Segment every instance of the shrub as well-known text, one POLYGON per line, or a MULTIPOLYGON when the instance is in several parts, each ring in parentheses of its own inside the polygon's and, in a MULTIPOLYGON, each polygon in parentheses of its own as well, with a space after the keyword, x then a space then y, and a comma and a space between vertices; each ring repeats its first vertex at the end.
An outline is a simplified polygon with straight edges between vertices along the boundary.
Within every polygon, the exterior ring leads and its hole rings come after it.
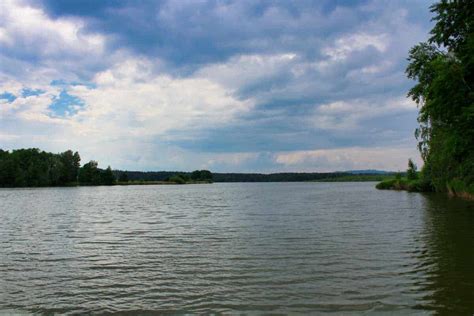
POLYGON ((417 179, 417 168, 416 164, 411 160, 413 159, 409 159, 408 162, 408 168, 406 172, 407 179, 409 180, 413 180, 417 179))
POLYGON ((170 177, 168 181, 176 184, 185 184, 186 182, 186 180, 180 175, 175 175, 171 177, 170 177))

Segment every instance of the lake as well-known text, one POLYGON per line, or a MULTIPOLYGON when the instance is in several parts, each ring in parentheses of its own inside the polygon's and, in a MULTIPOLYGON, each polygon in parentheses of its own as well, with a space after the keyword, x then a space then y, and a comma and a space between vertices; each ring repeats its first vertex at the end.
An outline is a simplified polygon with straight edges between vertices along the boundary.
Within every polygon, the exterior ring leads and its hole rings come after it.
POLYGON ((373 183, 218 183, 209 185, 84 187, 70 188, 0 189, 0 313, 80 314, 89 313, 151 314, 165 313, 324 314, 472 315, 474 311, 474 203, 438 195, 376 190, 373 183))

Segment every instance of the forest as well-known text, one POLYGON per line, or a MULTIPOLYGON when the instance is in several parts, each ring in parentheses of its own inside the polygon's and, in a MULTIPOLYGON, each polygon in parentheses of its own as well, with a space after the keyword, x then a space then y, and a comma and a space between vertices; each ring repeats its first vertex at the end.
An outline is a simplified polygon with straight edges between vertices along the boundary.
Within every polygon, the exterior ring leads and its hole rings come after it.
POLYGON ((208 170, 196 170, 192 172, 166 171, 137 171, 113 170, 110 166, 105 169, 98 168, 98 161, 90 161, 81 166, 81 159, 79 153, 69 150, 58 154, 42 151, 36 148, 7 151, 0 149, 0 187, 34 187, 57 186, 129 184, 177 184, 223 182, 284 182, 325 181, 333 182, 342 181, 382 181, 394 173, 382 173, 375 171, 370 171, 353 173, 349 172, 303 173, 272 173, 268 174, 258 173, 213 173, 208 170))
POLYGON ((85 164, 81 167, 80 163, 81 159, 79 153, 68 150, 62 153, 55 154, 43 151, 36 148, 20 149, 11 151, 7 151, 0 149, 0 187, 34 187, 55 186, 84 185, 110 185, 115 183, 115 177, 110 166, 105 169, 99 169, 97 161, 91 161, 85 164))
POLYGON ((128 171, 118 170, 114 172, 118 179, 123 178, 132 181, 165 181, 179 175, 186 179, 206 181, 204 180, 211 180, 214 182, 293 182, 316 181, 332 182, 343 181, 381 181, 395 174, 394 173, 371 170, 355 173, 350 172, 298 173, 294 172, 284 173, 271 173, 267 174, 261 173, 211 173, 205 169, 201 171, 208 172, 198 176, 195 171, 191 173, 189 172, 165 171, 150 171, 146 172, 140 171, 128 171))
POLYGON ((110 166, 105 169, 98 168, 98 162, 93 160, 88 162, 81 166, 81 159, 79 153, 69 150, 57 154, 43 151, 37 148, 31 148, 8 151, 0 149, 0 187, 36 187, 59 186, 96 185, 110 185, 119 184, 123 185, 146 184, 175 184, 198 183, 210 183, 213 179, 212 173, 207 170, 196 170, 192 172, 135 172, 116 170, 112 170, 110 166))

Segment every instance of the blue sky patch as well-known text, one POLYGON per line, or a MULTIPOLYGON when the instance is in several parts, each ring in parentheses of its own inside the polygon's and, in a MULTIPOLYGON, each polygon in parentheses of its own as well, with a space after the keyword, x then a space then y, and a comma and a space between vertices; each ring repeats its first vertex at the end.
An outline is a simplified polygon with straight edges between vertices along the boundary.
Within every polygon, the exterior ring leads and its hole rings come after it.
POLYGON ((51 86, 66 87, 71 86, 85 86, 90 89, 92 89, 96 88, 96 85, 94 83, 88 82, 72 81, 68 81, 61 79, 54 79, 56 80, 52 80, 50 83, 51 86))
POLYGON ((49 107, 52 112, 57 116, 66 116, 75 114, 78 110, 77 107, 84 107, 84 101, 77 97, 69 94, 66 90, 62 90, 59 95, 59 96, 55 98, 49 107))
POLYGON ((5 92, 0 94, 0 101, 1 99, 6 100, 10 103, 14 101, 17 97, 13 94, 9 92, 5 92))
POLYGON ((37 96, 42 94, 46 92, 45 91, 40 89, 35 89, 25 88, 23 89, 22 90, 22 97, 37 96))

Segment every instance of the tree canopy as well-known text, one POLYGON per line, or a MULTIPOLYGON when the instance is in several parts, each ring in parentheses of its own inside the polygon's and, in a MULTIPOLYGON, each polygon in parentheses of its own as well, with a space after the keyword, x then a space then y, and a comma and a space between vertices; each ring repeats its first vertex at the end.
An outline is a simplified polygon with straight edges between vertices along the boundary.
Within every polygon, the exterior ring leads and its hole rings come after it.
POLYGON ((428 41, 414 46, 409 53, 409 64, 406 71, 408 77, 418 81, 408 94, 418 105, 419 109, 418 121, 420 125, 415 134, 419 142, 418 148, 424 161, 422 174, 425 179, 429 180, 436 191, 443 191, 450 190, 451 182, 461 182, 466 189, 474 184, 474 55, 474 5, 472 1, 466 0, 451 1, 443 0, 431 6, 431 10, 435 15, 435 25, 431 31, 431 36, 428 41))
POLYGON ((93 161, 88 162, 82 168, 80 165, 81 158, 78 152, 73 152, 70 150, 58 154, 50 153, 34 148, 28 149, 20 149, 9 152, 0 149, 0 187, 29 187, 58 186, 84 184, 99 185, 109 185, 115 183, 115 177, 110 167, 104 170, 99 169, 97 162, 93 161))

